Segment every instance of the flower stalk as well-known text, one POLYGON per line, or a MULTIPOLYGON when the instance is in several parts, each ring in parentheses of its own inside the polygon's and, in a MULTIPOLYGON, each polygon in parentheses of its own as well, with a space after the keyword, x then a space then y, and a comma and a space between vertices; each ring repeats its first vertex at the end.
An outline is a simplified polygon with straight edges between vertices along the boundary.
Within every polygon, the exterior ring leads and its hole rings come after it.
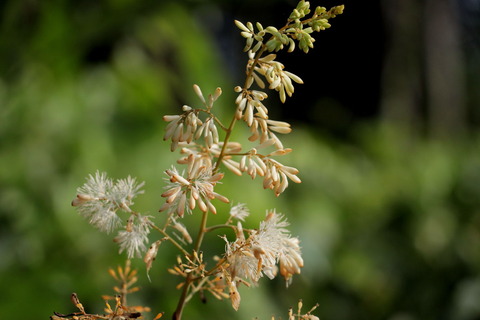
MULTIPOLYGON (((282 104, 293 95, 295 85, 304 83, 300 77, 286 70, 284 65, 277 60, 276 52, 285 49, 290 52, 298 48, 306 53, 313 47, 314 39, 312 34, 330 27, 329 20, 343 12, 343 5, 329 9, 318 7, 312 12, 309 1, 301 0, 290 15, 285 26, 279 29, 272 26, 264 27, 259 23, 234 21, 246 43, 247 59, 244 84, 233 89, 238 95, 234 102, 235 110, 227 128, 215 114, 215 102, 221 97, 222 89, 218 88, 211 94, 205 97, 199 85, 193 85, 193 89, 200 102, 200 106, 182 106, 180 115, 164 115, 163 120, 167 122, 164 140, 169 141, 171 152, 179 150, 180 156, 175 165, 165 171, 165 190, 160 194, 164 201, 158 212, 166 217, 163 225, 153 222, 152 217, 144 215, 131 209, 137 196, 143 193, 143 184, 130 177, 114 181, 101 172, 89 176, 86 183, 78 189, 72 204, 93 226, 106 233, 118 232, 115 240, 120 246, 120 253, 125 251, 129 259, 144 256, 147 275, 161 249, 160 244, 167 240, 180 252, 176 263, 168 271, 172 274, 182 278, 177 288, 182 290, 172 319, 180 320, 186 305, 193 295, 209 293, 218 299, 230 300, 234 311, 240 307, 241 299, 238 287, 257 284, 263 276, 273 280, 278 274, 284 278, 287 286, 291 284, 293 276, 300 273, 303 263, 299 239, 290 234, 286 217, 274 209, 267 210, 264 218, 257 229, 243 230, 242 222, 249 217, 249 211, 244 203, 232 206, 228 214, 220 206, 217 210, 217 202, 230 203, 230 199, 216 191, 217 185, 221 183, 225 174, 221 169, 239 176, 247 173, 252 179, 261 178, 263 188, 272 190, 277 197, 284 193, 290 182, 301 183, 298 169, 282 164, 279 159, 294 150, 284 147, 279 135, 291 133, 292 129, 289 123, 270 119, 265 102, 268 98, 267 89, 278 94, 282 104), (207 234, 222 228, 233 229, 235 240, 223 235, 226 249, 219 257, 203 257, 202 248, 207 234), (245 150, 242 142, 232 141, 232 133, 239 122, 245 124, 251 134, 247 142, 255 146, 245 150), (180 221, 201 211, 196 238, 193 242, 188 228, 180 221), (227 215, 225 223, 208 226, 208 214, 227 215), (163 238, 150 242, 149 238, 151 229, 158 231, 163 238), (214 267, 207 267, 209 258, 214 261, 214 267)), ((125 300, 118 302, 118 309, 126 304, 125 300)), ((299 306, 298 318, 302 317, 299 306)))

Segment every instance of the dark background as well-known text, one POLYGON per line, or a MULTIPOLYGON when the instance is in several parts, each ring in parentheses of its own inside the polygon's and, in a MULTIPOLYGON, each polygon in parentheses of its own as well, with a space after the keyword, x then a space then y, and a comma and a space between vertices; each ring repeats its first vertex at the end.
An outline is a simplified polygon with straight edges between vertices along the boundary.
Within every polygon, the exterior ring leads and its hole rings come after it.
MULTIPOLYGON (((480 224, 480 153, 479 126, 480 2, 476 0, 412 0, 348 1, 312 1, 312 7, 345 4, 345 13, 331 21, 332 28, 315 35, 315 48, 309 52, 279 53, 278 60, 306 82, 295 87, 295 95, 282 105, 273 92, 267 100, 271 118, 291 122, 295 130, 282 141, 296 151, 284 161, 301 170, 302 185, 292 185, 279 199, 248 178, 227 177, 220 192, 237 202, 247 202, 252 212, 252 228, 260 221, 266 209, 275 207, 289 218, 293 235, 300 236, 306 267, 287 290, 281 280, 262 279, 258 288, 242 289, 242 304, 238 312, 210 296, 205 306, 195 299, 185 309, 186 318, 216 318, 219 313, 233 319, 270 318, 272 314, 286 319, 288 307, 303 299, 307 308, 319 302, 316 313, 320 319, 480 319, 480 224)), ((224 92, 216 107, 226 123, 233 112, 234 86, 243 82, 245 59, 242 39, 232 21, 236 19, 281 27, 296 3, 292 1, 59 1, 0 1, 0 318, 46 319, 55 311, 66 313, 75 311, 69 300, 70 293, 76 291, 89 312, 102 312, 101 294, 111 294, 112 281, 105 270, 124 261, 110 235, 98 234, 69 205, 84 177, 98 169, 117 179, 131 175, 146 183, 146 194, 137 200, 137 210, 154 215, 162 204, 163 172, 177 157, 162 140, 164 125, 161 115, 178 113, 180 105, 198 103, 190 87, 196 82, 206 94, 221 86, 224 92)), ((171 247, 164 246, 151 272, 152 283, 148 282, 140 258, 132 262, 140 270, 139 283, 143 289, 130 301, 170 314, 180 293, 174 288, 178 280, 164 271, 173 264, 175 253, 171 247)), ((209 254, 221 254, 225 244, 214 236, 210 240, 209 254)), ((198 222, 195 215, 184 222, 193 226, 198 222)), ((246 137, 241 128, 236 138, 246 137)), ((220 213, 212 222, 224 220, 220 213)))

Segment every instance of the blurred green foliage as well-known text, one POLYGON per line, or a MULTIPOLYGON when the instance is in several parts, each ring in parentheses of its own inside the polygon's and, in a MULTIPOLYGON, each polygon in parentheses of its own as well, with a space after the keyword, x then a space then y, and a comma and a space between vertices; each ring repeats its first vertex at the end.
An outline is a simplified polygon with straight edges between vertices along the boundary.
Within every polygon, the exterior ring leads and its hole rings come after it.
MULTIPOLYGON (((76 292, 87 309, 95 313, 104 309, 100 294, 109 294, 113 283, 107 274, 107 268, 123 263, 111 236, 102 234, 91 228, 69 205, 87 174, 100 170, 117 179, 131 175, 146 183, 146 194, 138 199, 136 209, 155 216, 162 203, 163 171, 177 159, 162 140, 164 124, 160 116, 177 112, 182 104, 197 103, 190 85, 197 82, 207 94, 222 85, 224 93, 217 106, 227 116, 232 113, 233 85, 213 35, 203 28, 194 12, 217 14, 199 3, 118 1, 98 2, 38 1, 6 1, 2 6, 0 50, 0 318, 45 319, 54 311, 69 313, 74 310, 68 298, 71 292, 76 292)), ((236 314, 227 302, 219 302, 209 296, 206 306, 195 300, 185 310, 185 319, 197 319, 204 314, 225 314, 232 319, 269 318, 273 314, 285 317, 288 307, 302 297, 307 307, 319 301, 318 315, 323 319, 480 319, 480 276, 480 136, 458 141, 438 141, 410 134, 394 126, 369 123, 351 128, 355 140, 342 142, 320 134, 315 129, 296 125, 293 133, 285 138, 285 145, 295 149, 286 162, 300 169, 303 184, 291 186, 278 200, 270 191, 262 191, 260 181, 228 176, 219 191, 236 202, 246 202, 259 222, 266 210, 275 207, 289 218, 293 234, 301 238, 306 266, 287 291, 282 280, 262 281, 259 288, 241 288, 242 306, 236 314)), ((172 311, 179 293, 174 289, 177 280, 166 272, 176 254, 172 247, 164 245, 150 273, 152 284, 147 281, 141 260, 133 261, 140 270, 141 293, 131 297, 134 303, 148 305, 155 311, 172 311)), ((224 243, 212 235, 211 255, 223 251, 224 243)), ((224 221, 221 212, 210 221, 224 221)))

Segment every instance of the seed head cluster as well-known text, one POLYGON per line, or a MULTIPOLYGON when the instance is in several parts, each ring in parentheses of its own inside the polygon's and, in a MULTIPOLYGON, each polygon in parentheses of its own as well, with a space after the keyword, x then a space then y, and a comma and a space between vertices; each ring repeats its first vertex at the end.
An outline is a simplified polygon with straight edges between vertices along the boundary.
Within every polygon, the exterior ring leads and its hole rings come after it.
POLYGON ((148 240, 147 236, 150 230, 150 222, 148 217, 144 217, 132 211, 130 207, 134 204, 133 200, 138 195, 144 193, 141 189, 145 183, 137 183, 136 179, 129 177, 125 179, 120 179, 115 182, 112 179, 108 178, 106 173, 101 173, 97 171, 94 175, 89 175, 85 184, 77 189, 77 194, 72 202, 72 206, 76 207, 78 212, 87 219, 95 227, 104 232, 109 233, 123 225, 123 220, 118 213, 123 212, 129 216, 124 229, 119 231, 118 235, 115 239, 119 244, 121 252, 125 250, 129 258, 134 256, 138 256, 145 251, 145 247, 148 240))
MULTIPOLYGON (((228 263, 228 267, 223 269, 224 277, 237 284, 234 288, 240 283, 244 283, 248 285, 249 281, 256 285, 261 277, 264 275, 271 279, 275 278, 279 271, 286 281, 287 286, 291 283, 292 275, 300 273, 303 266, 303 260, 298 238, 290 236, 290 232, 285 228, 289 225, 283 215, 272 210, 267 212, 265 219, 261 222, 258 230, 249 230, 246 237, 241 222, 237 224, 235 241, 229 242, 225 236, 226 246, 226 251, 225 256, 228 263)), ((239 293, 235 290, 235 296, 236 300, 232 300, 232 305, 238 307, 239 299, 239 293)))

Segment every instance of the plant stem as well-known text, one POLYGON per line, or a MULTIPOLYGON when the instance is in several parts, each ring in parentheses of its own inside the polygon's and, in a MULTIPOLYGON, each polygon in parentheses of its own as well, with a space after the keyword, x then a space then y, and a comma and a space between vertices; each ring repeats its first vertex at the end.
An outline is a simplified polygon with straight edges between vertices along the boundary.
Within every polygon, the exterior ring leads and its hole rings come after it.
MULTIPOLYGON (((226 154, 227 146, 235 125, 237 121, 235 112, 228 128, 224 127, 216 117, 213 117, 226 133, 222 148, 212 173, 214 174, 218 172, 222 159, 226 154)), ((181 320, 183 310, 187 300, 188 293, 191 283, 198 279, 193 277, 190 272, 185 279, 183 289, 175 311, 173 315, 173 320, 181 320)), ((206 228, 208 212, 204 212, 202 218, 194 249, 195 253, 199 251, 201 247, 205 233, 221 227, 226 227, 223 225, 206 228)), ((267 48, 264 43, 259 51, 256 52, 254 61, 248 69, 246 79, 243 88, 243 93, 248 89, 247 84, 254 71, 254 67, 258 64, 260 59, 267 48)), ((188 254, 180 245, 171 239, 172 243, 178 247, 187 256, 192 257, 193 255, 188 254)), ((223 258, 221 263, 220 263, 208 273, 208 275, 212 274, 225 260, 223 258)), ((288 24, 279 30, 282 31, 286 29, 288 24)), ((210 114, 210 111, 201 110, 210 114)))
POLYGON ((177 307, 172 317, 173 320, 179 320, 182 318, 182 314, 184 306, 185 306, 188 289, 190 285, 191 281, 191 274, 189 274, 186 279, 183 288, 177 307))
POLYGON ((219 169, 220 164, 226 152, 225 152, 232 132, 234 127, 237 120, 235 116, 236 115, 234 115, 230 124, 226 132, 226 134, 221 151, 218 157, 218 159, 213 170, 213 174, 217 173, 219 169))
MULTIPOLYGON (((233 114, 232 120, 226 132, 226 134, 220 154, 214 168, 213 173, 215 174, 219 169, 220 164, 222 160, 226 153, 226 149, 232 132, 234 127, 237 120, 235 114, 236 113, 233 114)), ((246 78, 245 83, 243 87, 243 91, 247 90, 247 83, 249 78, 252 74, 255 66, 258 62, 259 59, 265 51, 266 49, 266 45, 263 45, 261 49, 256 53, 256 56, 254 62, 250 68, 249 69, 246 78)))
POLYGON ((227 224, 219 224, 221 225, 216 225, 209 227, 205 229, 205 233, 207 233, 217 229, 223 228, 227 228, 235 230, 237 230, 237 227, 233 225, 227 224))
MULTIPOLYGON (((186 277, 184 284, 182 292, 175 311, 173 315, 173 320, 180 320, 182 316, 183 309, 187 301, 186 300, 189 288, 193 280, 191 272, 186 277)), ((194 248, 194 251, 197 252, 199 251, 205 234, 208 215, 208 211, 203 213, 201 222, 194 248)), ((187 254, 191 258, 193 258, 193 254, 187 254)))

